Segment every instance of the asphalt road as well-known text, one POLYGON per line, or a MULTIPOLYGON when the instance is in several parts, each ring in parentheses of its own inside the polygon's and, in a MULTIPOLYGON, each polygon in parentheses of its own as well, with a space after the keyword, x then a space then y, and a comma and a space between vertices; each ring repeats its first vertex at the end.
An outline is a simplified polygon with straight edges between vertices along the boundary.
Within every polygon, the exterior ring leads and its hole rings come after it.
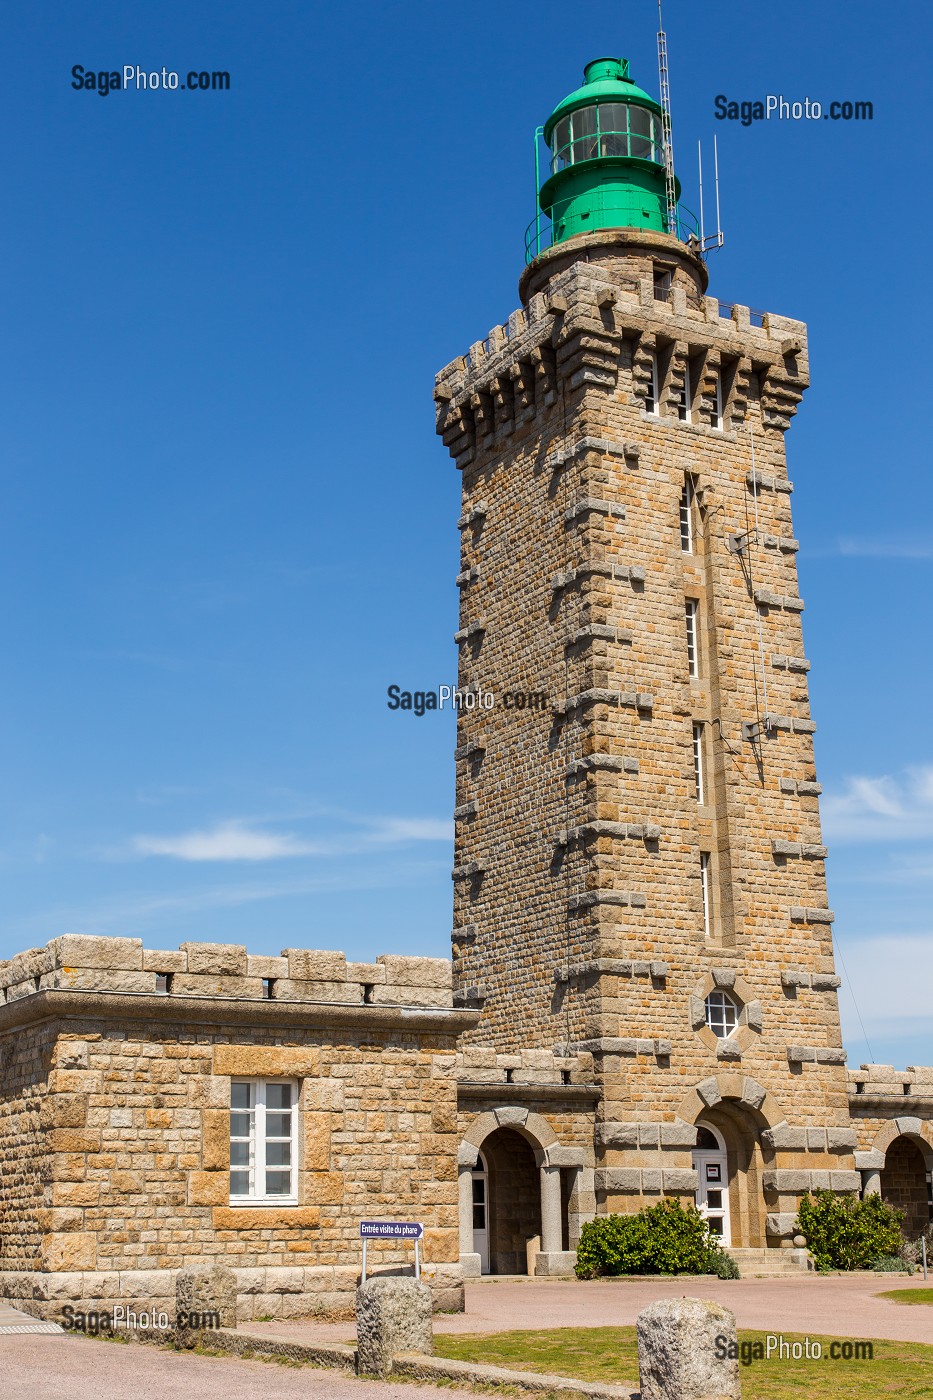
POLYGON ((14 1335, 0 1337, 0 1394, 4 1400, 231 1400, 232 1395, 238 1400, 416 1400, 419 1396, 450 1400, 475 1400, 475 1395, 458 1389, 363 1381, 336 1370, 302 1367, 293 1369, 276 1364, 225 1357, 201 1357, 145 1345, 116 1343, 74 1336, 14 1335))

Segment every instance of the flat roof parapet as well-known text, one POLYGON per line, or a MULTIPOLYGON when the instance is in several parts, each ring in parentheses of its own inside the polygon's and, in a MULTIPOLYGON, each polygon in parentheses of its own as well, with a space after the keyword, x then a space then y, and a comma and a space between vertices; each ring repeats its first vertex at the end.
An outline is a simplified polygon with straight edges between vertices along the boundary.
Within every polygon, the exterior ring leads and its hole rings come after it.
POLYGON ((147 950, 139 938, 69 934, 0 962, 0 1002, 10 1003, 46 990, 71 990, 299 1002, 303 1001, 449 1008, 453 1006, 451 963, 449 959, 380 954, 373 963, 348 962, 342 951, 288 948, 278 956, 251 955, 243 945, 186 940, 175 950, 147 950))

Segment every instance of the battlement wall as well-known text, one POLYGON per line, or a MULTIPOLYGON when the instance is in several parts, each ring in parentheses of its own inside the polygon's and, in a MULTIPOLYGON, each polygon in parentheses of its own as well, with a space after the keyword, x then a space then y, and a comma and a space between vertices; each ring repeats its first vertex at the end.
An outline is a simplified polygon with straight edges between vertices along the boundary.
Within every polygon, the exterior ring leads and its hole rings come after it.
POLYGON ((379 955, 373 963, 348 962, 344 952, 288 948, 277 956, 249 954, 245 946, 210 942, 183 942, 176 951, 144 949, 141 939, 70 934, 52 940, 44 947, 27 950, 0 964, 0 1001, 7 1003, 50 989, 235 998, 247 1000, 414 1006, 448 1008, 453 1006, 451 963, 448 959, 411 956, 379 955))

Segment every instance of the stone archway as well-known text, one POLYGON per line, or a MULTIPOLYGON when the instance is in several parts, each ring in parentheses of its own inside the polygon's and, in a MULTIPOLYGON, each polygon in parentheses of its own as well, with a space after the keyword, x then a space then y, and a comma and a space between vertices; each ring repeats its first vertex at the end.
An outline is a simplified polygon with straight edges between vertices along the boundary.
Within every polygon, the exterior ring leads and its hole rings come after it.
POLYGON ((539 1242, 532 1269, 540 1276, 571 1272, 576 1255, 567 1248, 567 1201, 574 1192, 561 1175, 569 1170, 577 1177, 584 1165, 583 1149, 562 1146, 549 1122, 540 1115, 516 1105, 506 1105, 478 1115, 471 1123, 458 1149, 460 1217, 460 1256, 465 1276, 478 1276, 483 1268, 479 1252, 474 1249, 473 1231, 474 1225, 473 1174, 481 1149, 487 1166, 487 1241, 491 1273, 528 1273, 532 1241, 539 1242))
POLYGON ((885 1124, 879 1129, 869 1150, 856 1152, 855 1158, 862 1175, 862 1195, 881 1194, 882 1198, 904 1212, 903 1229, 908 1238, 917 1238, 933 1219, 933 1124, 915 1117, 903 1116, 885 1124))
POLYGON ((885 1164, 880 1173, 880 1193, 884 1201, 903 1212, 902 1230, 908 1239, 917 1239, 930 1224, 931 1213, 928 1181, 930 1166, 919 1144, 909 1136, 899 1135, 888 1147, 885 1158, 885 1164))
POLYGON ((482 1151, 488 1174, 488 1261, 490 1274, 520 1275, 529 1272, 528 1252, 531 1241, 541 1241, 541 1196, 534 1152, 527 1139, 511 1127, 499 1127, 484 1140, 482 1151))
POLYGON ((771 1136, 786 1126, 782 1107, 753 1078, 736 1073, 724 1073, 704 1081, 690 1092, 677 1110, 678 1116, 700 1128, 707 1125, 721 1140, 726 1152, 728 1205, 732 1249, 765 1248, 769 1243, 767 1232, 767 1208, 764 1194, 765 1172, 771 1165, 775 1154, 771 1136))

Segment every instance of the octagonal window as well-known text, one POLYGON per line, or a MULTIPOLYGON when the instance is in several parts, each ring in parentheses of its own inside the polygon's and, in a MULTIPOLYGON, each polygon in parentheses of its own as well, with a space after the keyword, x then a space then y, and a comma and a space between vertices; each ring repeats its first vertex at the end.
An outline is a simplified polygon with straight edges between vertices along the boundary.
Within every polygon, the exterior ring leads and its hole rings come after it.
POLYGON ((718 1038, 727 1038, 737 1029, 739 1016, 739 1007, 735 1000, 726 992, 714 990, 707 997, 705 1002, 706 1024, 718 1038))

